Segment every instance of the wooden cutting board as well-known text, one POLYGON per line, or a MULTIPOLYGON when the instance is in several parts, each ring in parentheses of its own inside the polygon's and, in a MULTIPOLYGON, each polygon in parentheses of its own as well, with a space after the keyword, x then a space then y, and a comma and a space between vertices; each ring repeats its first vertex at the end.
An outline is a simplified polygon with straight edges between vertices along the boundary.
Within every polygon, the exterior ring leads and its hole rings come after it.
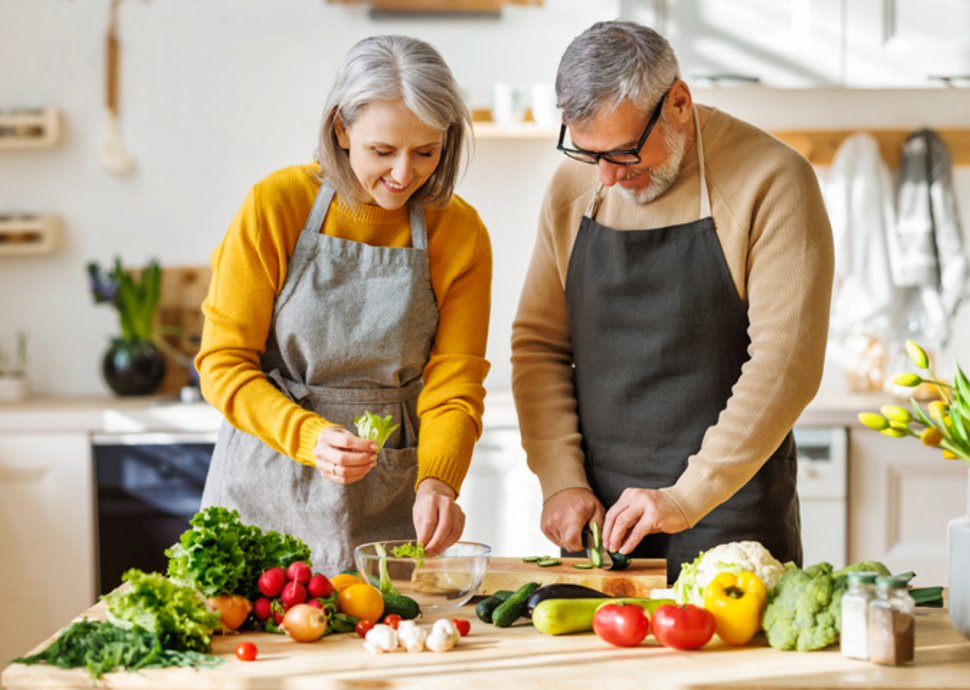
POLYGON ((503 557, 492 557, 489 563, 488 571, 478 594, 487 595, 499 590, 514 590, 531 580, 540 584, 563 583, 580 584, 600 591, 611 596, 636 597, 648 598, 652 589, 663 589, 667 587, 665 559, 632 559, 629 567, 621 571, 613 571, 597 568, 584 570, 571 567, 575 563, 589 563, 587 558, 559 558, 561 565, 541 568, 534 563, 523 562, 521 558, 503 557))

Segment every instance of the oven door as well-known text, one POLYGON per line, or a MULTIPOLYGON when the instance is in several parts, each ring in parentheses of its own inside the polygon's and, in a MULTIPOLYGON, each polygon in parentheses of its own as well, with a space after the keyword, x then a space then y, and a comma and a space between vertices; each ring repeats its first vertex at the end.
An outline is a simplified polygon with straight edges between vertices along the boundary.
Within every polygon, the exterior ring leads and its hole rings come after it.
POLYGON ((216 437, 215 433, 141 433, 137 434, 100 434, 93 437, 93 448, 97 505, 98 593, 105 594, 120 584, 122 575, 128 568, 137 568, 147 572, 167 572, 167 559, 164 553, 189 526, 189 521, 198 510, 216 437))

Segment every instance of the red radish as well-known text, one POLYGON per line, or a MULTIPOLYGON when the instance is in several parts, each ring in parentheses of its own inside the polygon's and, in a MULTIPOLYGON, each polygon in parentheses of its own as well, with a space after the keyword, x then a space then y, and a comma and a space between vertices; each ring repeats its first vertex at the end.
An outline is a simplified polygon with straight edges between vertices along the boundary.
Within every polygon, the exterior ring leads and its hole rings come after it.
POLYGON ((274 611, 273 614, 274 620, 277 625, 281 624, 284 618, 284 612, 280 611, 274 611))
POLYGON ((253 605, 253 613, 258 620, 263 621, 269 619, 272 614, 271 605, 271 600, 265 597, 261 597, 256 599, 253 605))
POLYGON ((278 596, 286 582, 286 571, 280 567, 273 567, 264 571, 259 578, 258 582, 258 586, 260 590, 265 596, 270 598, 278 596))
POLYGON ((330 596, 333 592, 334 588, 329 579, 324 574, 314 574, 307 583, 307 590, 310 597, 318 597, 325 598, 330 596))
POLYGON ((297 581, 291 581, 284 586, 280 594, 280 598, 283 604, 286 608, 305 602, 307 595, 305 587, 297 581))
POLYGON ((306 603, 319 609, 323 609, 323 603, 317 598, 312 597, 307 599, 305 603, 306 603))
POLYGON ((286 576, 289 581, 294 581, 303 584, 307 584, 311 578, 312 574, 311 568, 305 563, 301 561, 296 561, 290 565, 286 572, 286 576))

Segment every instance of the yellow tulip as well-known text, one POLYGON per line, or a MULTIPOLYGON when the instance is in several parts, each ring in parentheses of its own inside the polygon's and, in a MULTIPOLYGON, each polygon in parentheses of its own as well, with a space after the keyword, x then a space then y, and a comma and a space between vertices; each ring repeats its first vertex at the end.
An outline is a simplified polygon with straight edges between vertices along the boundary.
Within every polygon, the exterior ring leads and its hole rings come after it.
POLYGON ((942 421, 949 411, 949 406, 941 400, 936 400, 929 403, 927 407, 930 417, 938 421, 942 421))
POLYGON ((919 385, 924 381, 921 377, 912 373, 899 373, 892 378, 892 382, 897 385, 905 387, 914 387, 919 385))
POLYGON ((876 431, 881 431, 889 427, 889 421, 882 416, 878 414, 870 412, 864 412, 857 415, 860 422, 867 427, 876 431))
POLYGON ((927 369, 929 365, 927 353, 915 342, 912 340, 906 340, 905 343, 906 350, 914 364, 921 369, 927 369))
POLYGON ((882 430, 879 432, 885 435, 895 438, 899 438, 903 437, 907 435, 906 433, 900 430, 895 428, 890 427, 882 430))
POLYGON ((903 423, 907 423, 913 420, 912 414, 905 408, 895 405, 883 405, 880 410, 886 418, 892 421, 903 423))
POLYGON ((958 456, 950 451, 946 449, 942 450, 942 455, 943 459, 948 460, 955 460, 958 456))
POLYGON ((920 435, 921 442, 925 445, 935 447, 939 445, 943 437, 939 429, 932 427, 927 427, 920 435))

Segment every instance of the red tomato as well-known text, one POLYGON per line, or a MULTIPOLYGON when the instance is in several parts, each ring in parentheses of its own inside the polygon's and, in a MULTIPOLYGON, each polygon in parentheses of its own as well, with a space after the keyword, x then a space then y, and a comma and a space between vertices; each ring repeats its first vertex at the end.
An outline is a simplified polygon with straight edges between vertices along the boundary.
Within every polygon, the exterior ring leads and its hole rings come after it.
POLYGON ((641 606, 634 604, 605 604, 596 611, 593 620, 593 630, 600 638, 609 643, 616 646, 632 647, 637 645, 646 637, 650 630, 649 617, 641 606))
POLYGON ((251 642, 240 642, 235 649, 235 654, 238 659, 242 661, 253 661, 256 659, 258 651, 256 645, 251 642))
POLYGON ((462 637, 469 635, 471 624, 467 619, 463 618, 453 618, 452 622, 462 637))
POLYGON ((372 621, 365 619, 359 619, 355 626, 355 630, 357 634, 361 637, 365 637, 368 631, 374 627, 375 623, 372 621))
POLYGON ((383 618, 383 624, 388 626, 396 630, 398 626, 402 619, 400 615, 396 614, 389 614, 383 618))
POLYGON ((702 646, 710 640, 715 630, 715 616, 707 609, 689 604, 678 606, 671 604, 664 604, 654 611, 651 628, 655 637, 662 645, 682 650, 691 650, 702 646))

